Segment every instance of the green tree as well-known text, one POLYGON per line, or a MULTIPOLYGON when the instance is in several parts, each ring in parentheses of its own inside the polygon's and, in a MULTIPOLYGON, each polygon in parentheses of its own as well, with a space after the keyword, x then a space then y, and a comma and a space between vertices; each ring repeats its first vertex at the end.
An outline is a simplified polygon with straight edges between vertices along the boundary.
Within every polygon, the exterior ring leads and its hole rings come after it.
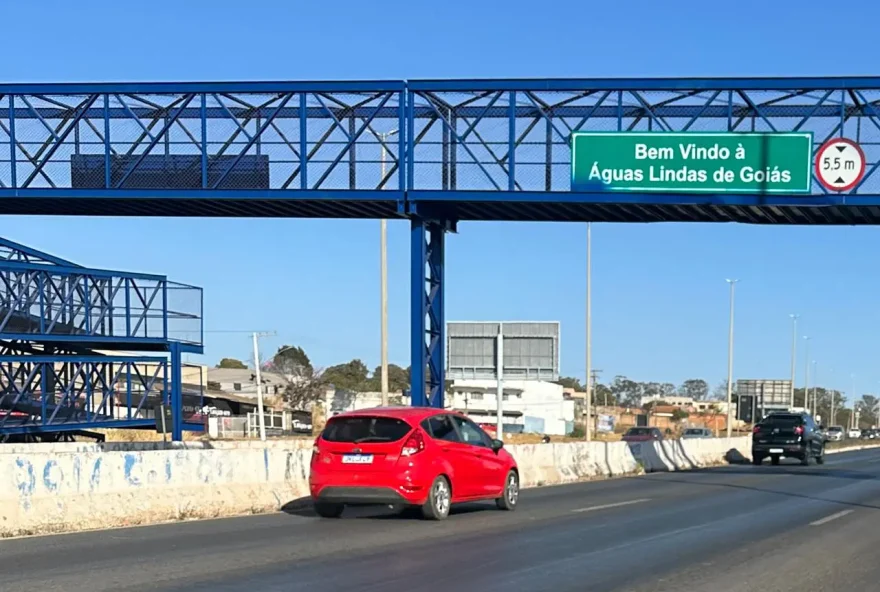
POLYGON ((222 358, 216 367, 226 369, 246 369, 249 367, 241 361, 237 359, 231 358, 222 358))
POLYGON ((614 379, 609 387, 615 398, 621 405, 632 407, 639 406, 642 393, 642 385, 622 375, 617 375, 614 379))
POLYGON ((308 356, 302 348, 298 346, 284 345, 278 349, 271 361, 271 369, 280 374, 294 376, 312 372, 314 368, 308 356))
POLYGON ((369 371, 365 364, 359 359, 355 359, 349 362, 329 367, 323 373, 322 378, 325 383, 341 390, 354 391, 362 391, 368 384, 369 371))
POLYGON ((677 408, 673 410, 672 417, 673 421, 681 421, 689 417, 689 412, 683 409, 677 408))
POLYGON ((592 403, 595 405, 612 406, 617 405, 617 400, 613 392, 607 385, 601 383, 597 383, 593 385, 592 403))
POLYGON ((880 399, 873 395, 865 394, 861 398, 856 405, 856 409, 859 414, 859 422, 860 426, 870 427, 878 424, 877 416, 878 412, 878 405, 880 405, 880 399))
MULTIPOLYGON (((390 392, 399 392, 408 389, 410 385, 410 378, 409 367, 405 368, 399 366, 395 364, 388 364, 388 383, 390 392)), ((381 365, 375 368, 370 377, 362 386, 363 391, 377 392, 381 390, 381 365)))
POLYGON ((706 380, 700 379, 688 379, 683 382, 679 388, 679 392, 680 396, 687 397, 697 401, 701 401, 707 399, 709 394, 709 386, 706 380))
POLYGON ((578 392, 585 392, 585 386, 577 378, 573 377, 561 377, 555 382, 565 388, 571 388, 578 392))

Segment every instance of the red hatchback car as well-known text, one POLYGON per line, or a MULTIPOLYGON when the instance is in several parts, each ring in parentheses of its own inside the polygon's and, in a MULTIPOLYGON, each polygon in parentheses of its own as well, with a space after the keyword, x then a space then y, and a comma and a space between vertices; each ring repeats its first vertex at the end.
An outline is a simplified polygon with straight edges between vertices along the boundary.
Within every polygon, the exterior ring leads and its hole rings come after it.
POLYGON ((472 421, 461 414, 434 408, 404 407, 381 407, 343 413, 331 418, 313 448, 309 483, 316 514, 326 518, 340 517, 346 505, 378 504, 399 507, 420 507, 426 519, 441 520, 448 516, 452 503, 494 499, 499 509, 515 510, 519 493, 519 475, 516 461, 503 447, 503 443, 490 437, 472 421))

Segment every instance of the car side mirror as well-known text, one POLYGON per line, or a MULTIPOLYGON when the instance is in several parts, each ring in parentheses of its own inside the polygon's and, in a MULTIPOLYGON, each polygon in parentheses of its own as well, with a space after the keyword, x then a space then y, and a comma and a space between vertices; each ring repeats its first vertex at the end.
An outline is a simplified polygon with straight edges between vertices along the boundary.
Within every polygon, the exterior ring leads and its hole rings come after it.
POLYGON ((502 441, 498 439, 494 439, 492 440, 491 449, 496 453, 502 449, 504 445, 503 441, 502 441))

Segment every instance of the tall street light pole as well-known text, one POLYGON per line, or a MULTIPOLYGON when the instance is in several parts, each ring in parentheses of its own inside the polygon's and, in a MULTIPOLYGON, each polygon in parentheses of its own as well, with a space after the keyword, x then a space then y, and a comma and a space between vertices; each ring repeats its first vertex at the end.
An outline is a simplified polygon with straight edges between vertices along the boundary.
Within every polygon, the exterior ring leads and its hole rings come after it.
POLYGON ((804 395, 804 400, 803 407, 808 410, 809 409, 808 396, 809 390, 810 370, 809 347, 811 338, 808 336, 804 336, 803 338, 805 342, 805 372, 804 395))
MULTIPOLYGON (((826 425, 836 425, 835 395, 835 389, 831 386, 829 390, 830 390, 830 403, 829 420, 826 425)), ((828 369, 829 379, 825 382, 828 384, 833 386, 833 380, 829 377, 833 376, 833 367, 828 369)))
MULTIPOLYGON (((380 311, 381 367, 381 406, 387 406, 389 397, 388 361, 388 287, 387 254, 387 220, 383 218, 380 222, 380 311)), ((384 188, 384 184, 386 173, 386 158, 387 150, 385 145, 386 140, 399 132, 397 129, 379 134, 381 150, 381 165, 380 188, 384 188)))
POLYGON ((816 416, 818 412, 817 388, 818 380, 817 365, 817 361, 813 359, 812 363, 813 375, 813 384, 811 402, 812 409, 811 414, 814 416, 816 416))
POLYGON ((733 368, 734 327, 734 312, 735 286, 738 281, 737 279, 726 279, 730 286, 729 307, 729 323, 728 352, 727 402, 727 411, 726 432, 727 438, 731 438, 732 434, 732 390, 733 368))
POLYGON ((587 228, 586 277, 586 381, 585 404, 585 440, 589 443, 592 439, 593 422, 591 417, 592 413, 592 396, 593 388, 591 360, 591 223, 587 222, 587 228))
POLYGON ((797 327, 797 321, 800 315, 794 314, 789 315, 792 320, 792 332, 791 355, 791 375, 790 398, 790 407, 795 407, 795 398, 794 398, 796 374, 796 361, 797 327))
POLYGON ((858 428, 859 424, 857 418, 857 403, 856 384, 855 380, 856 376, 854 373, 851 373, 852 389, 852 423, 853 429, 858 428))

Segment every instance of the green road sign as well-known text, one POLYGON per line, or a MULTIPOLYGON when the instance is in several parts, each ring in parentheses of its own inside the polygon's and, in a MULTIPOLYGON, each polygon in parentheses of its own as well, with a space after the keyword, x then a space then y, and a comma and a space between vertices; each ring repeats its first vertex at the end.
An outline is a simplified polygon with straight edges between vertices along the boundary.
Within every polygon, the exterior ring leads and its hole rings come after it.
POLYGON ((574 132, 572 136, 572 191, 592 192, 604 185, 604 190, 632 192, 778 194, 802 194, 811 192, 812 160, 812 133, 755 133, 621 132, 574 132))

